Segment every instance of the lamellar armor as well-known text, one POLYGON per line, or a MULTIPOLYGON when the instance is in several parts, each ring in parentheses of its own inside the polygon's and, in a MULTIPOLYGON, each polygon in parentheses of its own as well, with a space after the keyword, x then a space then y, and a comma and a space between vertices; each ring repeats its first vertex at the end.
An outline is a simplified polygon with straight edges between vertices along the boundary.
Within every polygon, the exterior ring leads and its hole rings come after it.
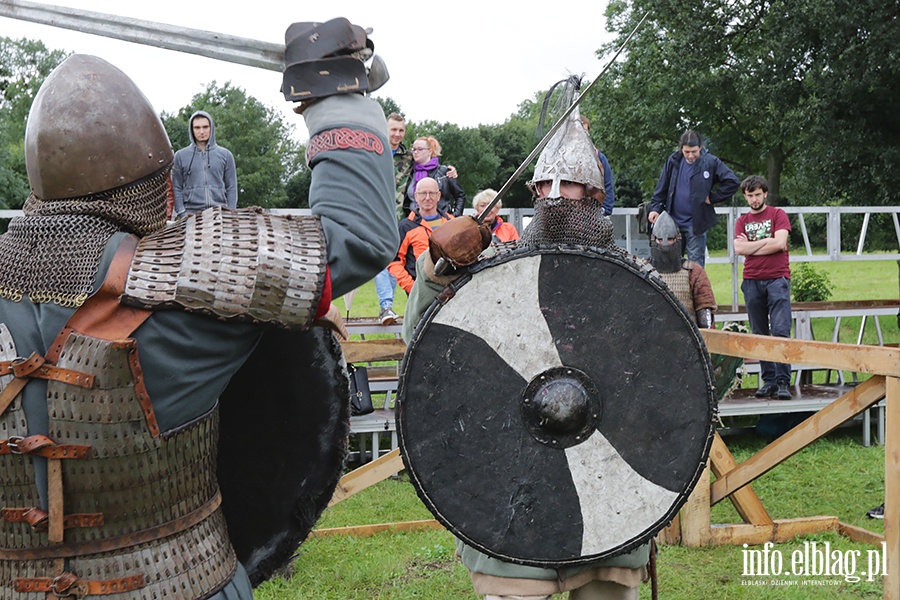
MULTIPOLYGON (((74 54, 47 78, 36 98, 26 134, 26 160, 33 193, 0 244, 0 597, 32 600, 60 597, 127 599, 208 598, 230 585, 245 586, 239 597, 251 597, 247 577, 235 578, 241 560, 256 584, 287 559, 315 522, 334 488, 346 450, 347 384, 341 377, 340 348, 331 333, 309 332, 326 279, 324 236, 317 218, 273 217, 255 210, 230 211, 217 207, 164 228, 165 185, 173 155, 164 130, 146 98, 121 71, 98 58, 74 54), (315 441, 311 447, 297 443, 309 464, 276 444, 250 452, 254 460, 280 464, 288 459, 295 474, 270 474, 291 497, 279 500, 283 520, 266 527, 229 521, 228 506, 245 513, 240 497, 229 500, 222 476, 221 456, 247 456, 245 418, 238 417, 252 389, 255 410, 275 410, 266 402, 280 398, 281 420, 298 423, 302 401, 284 408, 285 391, 296 400, 296 375, 292 391, 245 383, 259 380, 261 348, 301 353, 304 344, 313 350, 297 359, 316 373, 302 372, 308 388, 330 395, 316 407, 304 437, 315 441), (155 404, 147 364, 160 371, 159 357, 170 347, 162 324, 180 318, 178 334, 220 341, 215 353, 222 376, 192 373, 182 364, 164 374, 184 383, 191 377, 215 390, 197 390, 165 405, 155 404), (62 163, 80 162, 92 148, 104 156, 121 151, 124 163, 109 172, 94 165, 89 154, 80 166, 55 171, 48 159, 50 142, 63 154, 62 163), (211 333, 217 320, 249 322, 230 338, 211 333), (295 329, 275 338, 251 324, 272 324, 295 329), (91 139, 97 127, 119 132, 98 145, 91 139), (227 412, 224 386, 243 386, 227 412), (235 544, 233 533, 262 532, 235 544), (185 312, 201 312, 214 319, 195 319, 185 312), (65 136, 59 124, 72 128, 77 135, 65 136), (94 117, 94 105, 107 108, 94 117), (93 128, 81 121, 91 116, 93 128)), ((262 470, 248 460, 224 480, 242 481, 262 470)), ((274 511, 266 505, 256 507, 269 518, 274 511)), ((189 336, 180 351, 194 352, 189 336)), ((280 429, 273 437, 289 439, 280 429)))

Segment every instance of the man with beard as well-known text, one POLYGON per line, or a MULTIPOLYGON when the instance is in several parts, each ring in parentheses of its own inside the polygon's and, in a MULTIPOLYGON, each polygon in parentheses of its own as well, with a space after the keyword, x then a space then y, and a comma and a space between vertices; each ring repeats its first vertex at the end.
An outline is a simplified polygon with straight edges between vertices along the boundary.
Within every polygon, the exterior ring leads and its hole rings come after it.
MULTIPOLYGON (((398 242, 393 207, 393 183, 384 114, 376 103, 355 92, 307 96, 304 115, 311 137, 306 160, 313 172, 310 196, 313 217, 275 217, 257 210, 214 207, 166 226, 165 195, 174 153, 161 121, 143 94, 123 72, 96 56, 71 55, 46 78, 31 107, 25 141, 25 160, 32 192, 0 243, 0 438, 0 597, 82 597, 252 600, 251 567, 244 568, 232 543, 235 523, 226 524, 217 468, 220 394, 265 338, 262 331, 271 324, 307 331, 313 324, 342 328, 331 299, 367 281, 391 259, 398 242), (350 144, 334 144, 335 136, 348 136, 350 144)), ((246 408, 245 425, 264 420, 256 397, 246 408)), ((341 436, 333 462, 336 481, 345 452, 341 436)), ((284 373, 258 372, 255 385, 284 373)))
POLYGON ((677 226, 667 212, 663 211, 655 221, 651 236, 651 262, 661 278, 693 317, 700 328, 714 328, 713 314, 717 307, 711 284, 703 267, 683 258, 681 248, 682 237, 677 226))
MULTIPOLYGON (((621 254, 613 239, 613 224, 603 213, 604 182, 592 144, 575 108, 541 153, 529 186, 534 195, 535 215, 518 243, 528 246, 586 245, 621 254)), ((568 592, 571 600, 637 600, 639 583, 647 578, 650 544, 643 544, 630 552, 577 567, 553 569, 519 565, 493 558, 459 540, 457 550, 463 563, 469 569, 475 591, 489 600, 546 600, 555 594, 568 592)), ((495 248, 488 249, 492 239, 490 226, 465 216, 443 225, 431 237, 429 251, 422 254, 417 263, 418 277, 410 295, 403 331, 404 339, 409 342, 419 320, 438 293, 460 274, 435 275, 435 265, 441 258, 456 270, 474 264, 479 257, 491 255, 495 248)))
MULTIPOLYGON (((788 247, 788 238, 791 228, 787 214, 782 209, 767 205, 768 184, 764 177, 753 175, 746 178, 741 184, 741 190, 750 208, 750 212, 740 216, 735 225, 734 252, 745 257, 741 288, 743 293, 751 328, 754 334, 781 337, 790 337, 792 318, 790 291, 790 263, 788 247)), ((782 400, 790 400, 792 396, 789 389, 791 374, 790 364, 767 361, 760 361, 760 387, 756 393, 756 397, 772 397, 782 400)))

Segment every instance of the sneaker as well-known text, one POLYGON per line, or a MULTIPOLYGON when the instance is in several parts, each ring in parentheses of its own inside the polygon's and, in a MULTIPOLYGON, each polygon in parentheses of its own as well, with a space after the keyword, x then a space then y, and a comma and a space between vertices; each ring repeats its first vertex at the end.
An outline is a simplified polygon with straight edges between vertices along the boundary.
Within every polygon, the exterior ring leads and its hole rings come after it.
POLYGON ((789 384, 786 382, 780 382, 777 384, 777 388, 775 396, 778 400, 788 400, 792 399, 792 395, 789 389, 789 384))
POLYGON ((755 397, 760 398, 767 398, 774 397, 777 391, 777 386, 774 384, 764 384, 755 392, 755 397))
POLYGON ((884 504, 879 506, 872 509, 868 510, 866 514, 869 518, 878 519, 884 519, 884 504))
POLYGON ((394 312, 391 307, 387 307, 381 310, 378 318, 382 326, 395 325, 398 319, 399 319, 399 315, 394 312))

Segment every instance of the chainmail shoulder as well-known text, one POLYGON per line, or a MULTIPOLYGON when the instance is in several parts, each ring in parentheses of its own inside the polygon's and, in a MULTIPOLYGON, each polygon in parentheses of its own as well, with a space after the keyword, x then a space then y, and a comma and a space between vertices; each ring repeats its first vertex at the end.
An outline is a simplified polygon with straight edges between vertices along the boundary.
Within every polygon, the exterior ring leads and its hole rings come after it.
POLYGON ((67 307, 79 307, 93 292, 93 281, 106 243, 119 229, 116 225, 101 217, 86 215, 68 216, 31 216, 17 217, 11 220, 7 233, 0 237, 0 297, 18 302, 26 295, 33 303, 53 303, 67 307))
POLYGON ((147 309, 171 308, 207 314, 213 317, 304 328, 311 324, 324 287, 327 262, 324 235, 317 217, 275 216, 257 209, 230 210, 223 207, 214 207, 181 220, 140 241, 127 279, 123 303, 147 309))
POLYGON ((47 201, 30 194, 23 207, 24 216, 12 219, 6 234, 0 236, 0 297, 17 302, 27 295, 33 303, 53 303, 68 307, 78 307, 94 292, 93 284, 99 262, 107 241, 115 232, 124 231, 144 235, 160 228, 165 222, 165 194, 170 164, 140 181, 112 190, 89 196, 47 201))

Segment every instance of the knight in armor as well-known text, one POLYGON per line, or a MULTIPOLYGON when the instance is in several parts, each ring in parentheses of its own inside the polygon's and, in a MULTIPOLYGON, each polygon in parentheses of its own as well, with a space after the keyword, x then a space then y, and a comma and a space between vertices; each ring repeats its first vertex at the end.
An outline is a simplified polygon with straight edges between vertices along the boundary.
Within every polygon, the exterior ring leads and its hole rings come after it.
MULTIPOLYGON (((305 96, 304 117, 311 136, 306 160, 312 169, 311 217, 273 216, 258 210, 215 207, 166 226, 166 186, 173 160, 171 144, 148 100, 123 72, 100 58, 76 54, 66 59, 46 78, 31 108, 25 137, 26 165, 32 193, 0 242, 0 543, 0 597, 33 600, 49 598, 155 598, 252 600, 252 586, 279 566, 238 549, 233 540, 243 527, 223 514, 234 504, 220 489, 216 453, 229 443, 240 446, 240 454, 276 456, 297 439, 239 435, 267 417, 259 412, 263 383, 294 375, 258 367, 251 375, 257 386, 240 395, 240 433, 219 436, 220 398, 234 384, 242 364, 251 364, 271 331, 314 335, 329 349, 340 348, 333 334, 321 325, 339 327, 331 299, 364 283, 389 262, 397 245, 392 171, 385 118, 379 105, 357 92, 328 90, 305 96)), ((341 454, 328 466, 335 476, 315 493, 330 496, 341 467, 341 454)), ((292 499, 315 520, 322 509, 305 497, 292 499)), ((345 454, 345 437, 315 443, 345 454)), ((345 421, 348 409, 340 404, 322 409, 345 421)), ((280 405, 287 409, 298 398, 282 394, 280 405)), ((297 363, 294 372, 312 367, 297 363)))
POLYGON ((666 284, 701 328, 714 328, 713 314, 717 306, 711 284, 703 267, 683 257, 682 248, 682 236, 677 225, 665 210, 657 218, 653 226, 650 243, 651 248, 651 261, 659 276, 666 284))
MULTIPOLYGON (((418 262, 418 276, 409 299, 403 331, 404 339, 409 343, 418 322, 435 297, 467 266, 507 248, 568 245, 590 246, 627 258, 614 242, 612 221, 603 212, 604 182, 591 141, 583 125, 576 107, 539 156, 532 179, 528 185, 534 196, 535 215, 523 234, 522 240, 488 248, 492 240, 489 226, 480 225, 471 217, 461 217, 436 230, 430 241, 430 251, 423 253, 418 262), (449 262, 455 270, 445 275, 435 275, 434 264, 441 259, 449 262)), ((463 563, 469 569, 475 592, 490 600, 525 598, 532 600, 548 600, 552 595, 569 591, 572 600, 617 599, 638 599, 638 585, 648 577, 650 544, 646 543, 629 552, 583 565, 556 569, 521 565, 491 557, 459 540, 456 548, 463 563)))

